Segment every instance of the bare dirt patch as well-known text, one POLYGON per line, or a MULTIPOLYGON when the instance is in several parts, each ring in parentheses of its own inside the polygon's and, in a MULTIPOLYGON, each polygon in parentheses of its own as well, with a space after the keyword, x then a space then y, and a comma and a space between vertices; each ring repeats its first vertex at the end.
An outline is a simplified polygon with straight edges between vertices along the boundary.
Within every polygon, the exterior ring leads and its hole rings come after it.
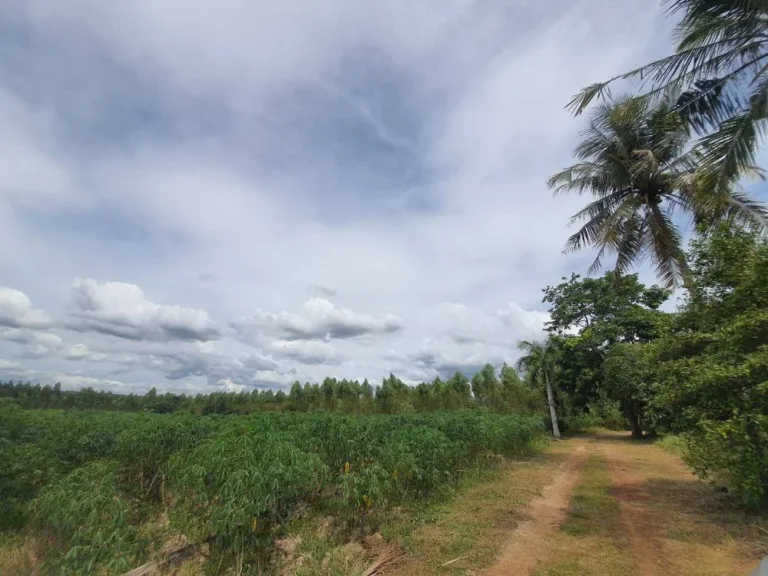
MULTIPOLYGON (((571 456, 574 449, 573 439, 549 445, 546 452, 521 460, 507 461, 485 478, 472 480, 468 486, 461 488, 454 497, 430 511, 428 519, 407 536, 400 538, 407 551, 406 558, 393 570, 387 571, 387 576, 415 576, 476 575, 493 564, 519 524, 530 519, 529 503, 542 495, 543 487, 552 483, 554 475, 571 456)), ((383 531, 386 539, 388 531, 383 531)))
POLYGON ((611 477, 611 493, 619 501, 622 523, 628 538, 637 573, 643 576, 668 574, 747 575, 767 551, 759 536, 756 520, 737 510, 726 498, 695 478, 679 458, 648 442, 631 441, 625 434, 605 433, 596 438, 596 443, 606 456, 611 477))
POLYGON ((570 506, 571 496, 580 478, 581 471, 587 456, 587 451, 584 443, 574 444, 572 454, 557 470, 551 483, 544 490, 541 496, 533 500, 524 512, 529 518, 520 523, 512 533, 500 556, 494 565, 483 573, 487 576, 504 576, 512 574, 522 575, 531 573, 546 555, 548 538, 556 532, 565 519, 570 506))

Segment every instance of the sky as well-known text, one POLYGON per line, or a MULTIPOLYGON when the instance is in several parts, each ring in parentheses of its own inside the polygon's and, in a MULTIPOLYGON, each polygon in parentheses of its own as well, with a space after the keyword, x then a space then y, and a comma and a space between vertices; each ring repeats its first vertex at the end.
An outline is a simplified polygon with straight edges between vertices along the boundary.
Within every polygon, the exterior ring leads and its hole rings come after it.
POLYGON ((381 0, 182 1, 0 0, 0 377, 140 394, 149 389, 191 393, 287 386, 330 376, 378 381, 391 372, 410 383, 516 360, 516 341, 540 336, 548 316, 540 290, 572 272, 587 273, 590 253, 563 255, 568 218, 583 205, 583 197, 551 197, 546 177, 572 163, 571 152, 585 123, 563 107, 579 88, 671 52, 670 24, 656 2, 647 0, 381 0))

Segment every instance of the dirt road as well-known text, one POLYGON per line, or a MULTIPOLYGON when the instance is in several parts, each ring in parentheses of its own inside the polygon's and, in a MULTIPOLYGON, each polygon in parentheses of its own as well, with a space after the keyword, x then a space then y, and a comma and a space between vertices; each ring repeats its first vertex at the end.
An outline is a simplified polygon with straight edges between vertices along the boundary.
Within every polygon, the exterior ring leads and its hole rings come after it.
POLYGON ((631 440, 627 433, 603 432, 553 443, 549 452, 528 462, 516 464, 500 478, 474 488, 454 503, 437 522, 418 531, 414 536, 411 553, 397 574, 464 574, 489 576, 516 575, 553 576, 566 575, 691 575, 747 575, 768 552, 768 521, 741 513, 726 497, 695 478, 679 457, 650 442, 631 440))
POLYGON ((511 574, 529 574, 546 553, 547 541, 559 528, 565 519, 569 508, 572 493, 580 479, 582 468, 587 456, 585 444, 575 444, 572 456, 559 466, 551 483, 543 491, 542 495, 535 499, 527 506, 525 514, 528 518, 517 526, 512 533, 509 540, 497 561, 485 574, 489 576, 505 576, 511 574))

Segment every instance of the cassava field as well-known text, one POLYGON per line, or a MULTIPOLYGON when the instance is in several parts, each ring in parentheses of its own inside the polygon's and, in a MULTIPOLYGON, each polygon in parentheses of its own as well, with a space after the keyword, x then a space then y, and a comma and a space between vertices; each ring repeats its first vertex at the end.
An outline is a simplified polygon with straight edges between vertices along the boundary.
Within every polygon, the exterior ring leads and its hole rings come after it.
POLYGON ((480 410, 446 411, 421 414, 353 416, 330 413, 256 413, 244 416, 29 410, 7 405, 0 419, 2 514, 0 574, 73 574, 190 575, 194 574, 397 575, 453 574, 612 575, 626 574, 747 575, 768 551, 768 524, 763 516, 743 510, 734 499, 697 479, 679 457, 686 443, 669 436, 662 442, 632 440, 626 431, 593 430, 555 442, 548 439, 541 416, 491 414, 480 410))
MULTIPOLYGON (((4 574, 40 573, 63 574, 120 574, 147 563, 168 561, 171 554, 194 556, 192 564, 199 573, 258 573, 278 570, 280 548, 291 524, 313 515, 331 518, 337 532, 352 540, 376 533, 380 519, 400 505, 434 499, 471 471, 496 468, 502 458, 516 459, 530 454, 545 430, 541 417, 462 411, 407 415, 348 416, 329 413, 257 413, 246 416, 167 415, 84 411, 23 410, 12 406, 3 408, 0 418, 0 488, 3 497, 0 515, 5 540, 0 557, 4 574)), ((169 561, 166 565, 151 565, 146 569, 171 573, 179 566, 169 561)))

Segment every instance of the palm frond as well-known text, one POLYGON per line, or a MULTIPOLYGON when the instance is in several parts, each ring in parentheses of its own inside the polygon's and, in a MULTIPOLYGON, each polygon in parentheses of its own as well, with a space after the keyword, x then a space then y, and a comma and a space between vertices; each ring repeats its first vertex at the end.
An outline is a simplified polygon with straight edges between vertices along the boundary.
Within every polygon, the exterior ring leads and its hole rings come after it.
POLYGON ((587 219, 591 221, 596 219, 608 217, 634 190, 630 188, 620 189, 589 204, 570 218, 569 224, 574 224, 587 219))
POLYGON ((617 274, 622 275, 633 266, 642 261, 645 250, 645 245, 644 240, 645 234, 645 230, 648 226, 647 217, 640 217, 637 213, 633 213, 626 221, 622 229, 620 241, 616 247, 617 258, 614 270, 617 274))
POLYGON ((651 248, 650 252, 656 273, 668 289, 679 285, 686 268, 682 247, 681 236, 677 228, 663 211, 655 203, 648 207, 650 213, 648 218, 646 232, 651 248))
POLYGON ((764 205, 752 199, 745 193, 732 191, 727 198, 727 205, 722 217, 729 219, 742 226, 762 232, 768 229, 768 211, 764 205))
POLYGON ((570 236, 566 243, 566 252, 572 252, 583 248, 588 245, 595 245, 599 248, 607 248, 611 250, 618 242, 619 229, 624 219, 629 217, 639 204, 637 199, 626 194, 624 194, 617 198, 612 198, 602 206, 599 201, 592 203, 572 218, 572 221, 582 213, 586 215, 593 214, 590 218, 577 232, 570 236), (605 206, 604 211, 598 208, 605 206))
MULTIPOLYGON (((576 115, 580 114, 596 99, 610 99, 610 85, 618 81, 639 79, 641 86, 649 83, 655 87, 643 95, 646 98, 663 95, 664 91, 675 90, 682 92, 684 88, 697 80, 702 80, 716 76, 724 70, 737 68, 738 72, 729 73, 725 78, 730 81, 747 69, 738 66, 743 60, 745 55, 758 53, 763 43, 755 40, 753 36, 746 35, 738 38, 729 38, 681 50, 674 54, 637 68, 626 73, 615 76, 607 81, 593 84, 583 89, 571 99, 565 107, 576 115)), ((750 65, 756 64, 763 56, 756 58, 750 65)))
POLYGON ((760 128, 756 119, 750 111, 723 122, 717 131, 703 137, 698 143, 701 150, 702 166, 701 171, 710 181, 709 188, 716 193, 720 194, 728 191, 731 187, 741 176, 745 167, 754 164, 756 151, 755 147, 760 128))
POLYGON ((597 195, 609 193, 615 184, 616 174, 595 163, 581 163, 566 169, 550 177, 547 183, 548 187, 553 190, 556 195, 574 191, 580 194, 588 192, 597 195))

